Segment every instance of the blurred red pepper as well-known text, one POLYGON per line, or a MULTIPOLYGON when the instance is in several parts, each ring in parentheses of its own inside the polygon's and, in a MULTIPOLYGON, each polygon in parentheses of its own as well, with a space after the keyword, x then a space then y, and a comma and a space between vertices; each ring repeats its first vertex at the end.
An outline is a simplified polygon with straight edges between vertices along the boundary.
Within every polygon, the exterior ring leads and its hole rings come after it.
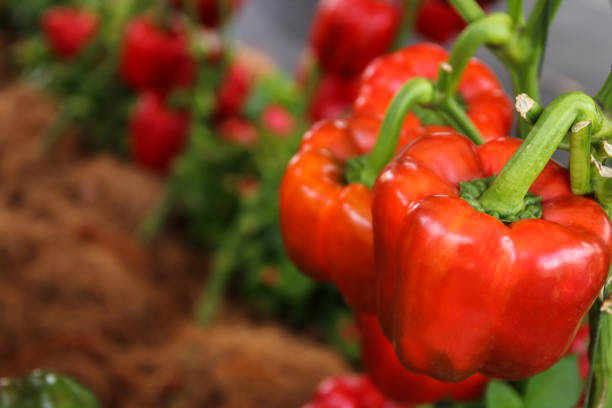
MULTIPOLYGON (((440 46, 430 43, 422 43, 406 47, 396 52, 383 56, 372 62, 363 76, 359 94, 356 100, 354 108, 355 112, 373 114, 382 118, 386 112, 387 108, 393 97, 404 83, 417 76, 433 79, 437 78, 441 62, 447 61, 448 53, 440 46)), ((468 64, 458 88, 458 93, 466 106, 467 114, 486 140, 507 135, 511 128, 513 111, 512 106, 500 83, 493 72, 482 62, 473 58, 468 64)), ((407 126, 411 126, 414 115, 408 115, 407 126)))
POLYGON ((352 375, 345 375, 343 376, 331 377, 322 382, 318 387, 310 402, 303 406, 303 408, 411 408, 408 406, 398 406, 387 400, 372 384, 367 377, 352 375))
POLYGON ((226 73, 224 78, 217 90, 217 98, 216 115, 220 117, 227 117, 240 115, 247 99, 252 86, 253 78, 252 74, 246 66, 239 62, 234 62, 226 73))
POLYGON ((427 376, 417 374, 408 370, 399 362, 392 344, 386 338, 380 328, 377 317, 373 315, 362 314, 357 317, 362 340, 362 354, 366 373, 372 382, 387 398, 400 403, 420 404, 437 402, 447 397, 451 398, 456 401, 467 401, 475 399, 481 396, 489 379, 482 375, 477 374, 463 381, 456 383, 447 383, 439 381, 427 376))
POLYGON ((571 354, 578 354, 578 359, 579 371, 580 375, 583 380, 587 380, 589 375, 590 368, 590 364, 588 354, 589 338, 589 334, 590 329, 588 325, 583 325, 578 331, 575 338, 570 346, 568 353, 571 354))
MULTIPOLYGON (((439 64, 446 59, 446 52, 435 45, 423 44, 410 47, 379 59, 368 68, 354 115, 342 120, 326 121, 314 125, 305 135, 299 150, 287 167, 280 189, 280 219, 284 245, 289 257, 303 273, 316 280, 334 282, 350 305, 357 310, 376 313, 376 302, 374 290, 375 276, 370 190, 363 184, 347 184, 345 175, 347 160, 370 152, 375 142, 387 106, 397 88, 414 76, 435 77, 439 64)), ((471 61, 468 66, 460 87, 460 91, 477 126, 485 138, 491 139, 508 133, 511 123, 511 105, 494 75, 481 62, 471 61)), ((441 127, 423 127, 417 117, 411 114, 406 117, 398 149, 416 137, 439 131, 441 127)))
POLYGON ((321 0, 316 10, 310 35, 310 43, 323 71, 346 77, 353 77, 360 74, 370 61, 390 49, 401 23, 402 9, 397 1, 393 0, 321 0))
POLYGON ((372 213, 377 267, 378 312, 382 327, 395 346, 399 358, 408 369, 447 381, 462 380, 477 372, 505 379, 524 378, 545 370, 561 358, 569 346, 578 326, 601 289, 607 275, 612 244, 612 224, 603 210, 595 201, 571 194, 568 172, 555 162, 549 162, 529 190, 542 199, 542 219, 526 219, 506 225, 490 215, 477 211, 466 201, 458 197, 459 183, 496 175, 522 143, 519 139, 499 138, 477 147, 464 136, 450 132, 429 135, 415 140, 380 173, 373 190, 372 213))
POLYGON ((159 27, 147 16, 134 19, 128 23, 123 39, 119 69, 121 77, 126 84, 137 89, 152 89, 158 91, 166 91, 178 86, 185 86, 191 84, 195 78, 195 62, 190 54, 187 34, 179 24, 173 24, 166 28, 159 27))
POLYGON ((217 28, 235 13, 243 4, 245 0, 170 0, 176 7, 187 7, 189 2, 193 2, 197 8, 198 15, 201 23, 210 28, 217 28))
POLYGON ((332 119, 340 117, 343 113, 347 112, 355 100, 358 94, 360 81, 359 77, 353 78, 345 78, 329 74, 324 74, 317 85, 309 106, 309 119, 314 122, 324 119, 332 119))
POLYGON ((243 147, 248 148, 253 146, 257 143, 258 139, 257 131, 252 123, 239 117, 231 117, 222 121, 218 127, 221 138, 226 141, 231 143, 235 143, 243 147))
POLYGON ((186 140, 189 124, 189 118, 186 112, 174 112, 164 105, 163 99, 157 94, 153 92, 145 92, 139 96, 136 108, 131 116, 129 126, 130 149, 133 160, 145 167, 160 172, 165 172, 171 164, 173 159, 182 149, 186 140))
POLYGON ((60 57, 67 59, 75 58, 81 51, 92 39, 98 31, 99 21, 98 17, 94 14, 88 11, 81 9, 65 7, 53 7, 46 10, 42 17, 41 22, 42 29, 47 43, 53 52, 60 57))
POLYGON ((279 136, 286 136, 295 130, 295 120, 291 113, 285 108, 279 105, 271 105, 266 107, 262 115, 262 123, 265 129, 279 136))
MULTIPOLYGON (((446 42, 456 35, 465 28, 466 24, 464 20, 447 0, 424 0, 419 9, 416 24, 416 31, 430 40, 440 43, 446 42)), ((482 7, 496 0, 479 0, 478 2, 482 7)))

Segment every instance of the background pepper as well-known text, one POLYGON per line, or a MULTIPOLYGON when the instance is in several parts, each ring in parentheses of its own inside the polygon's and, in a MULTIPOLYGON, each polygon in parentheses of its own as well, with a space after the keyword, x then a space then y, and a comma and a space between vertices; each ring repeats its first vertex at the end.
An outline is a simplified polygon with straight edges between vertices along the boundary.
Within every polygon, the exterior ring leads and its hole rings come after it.
POLYGON ((507 160, 520 146, 521 140, 500 138, 478 147, 461 135, 445 132, 417 139, 388 165, 380 175, 373 190, 373 221, 378 277, 379 317, 387 335, 392 339, 400 359, 408 368, 444 380, 461 380, 476 372, 507 379, 525 378, 548 368, 563 356, 584 316, 601 288, 607 275, 612 238, 612 225, 601 207, 594 201, 571 194, 567 170, 550 161, 529 190, 542 198, 543 218, 523 220, 506 226, 497 219, 475 210, 464 200, 457 196, 459 183, 498 174, 507 160))
POLYGON ((97 32, 98 28, 98 19, 96 15, 88 11, 76 8, 64 7, 54 7, 46 10, 41 19, 41 26, 45 36, 46 41, 54 53, 59 56, 66 59, 71 59, 78 55, 83 48, 87 45, 97 32))
POLYGON ((195 63, 189 53, 187 36, 180 24, 171 24, 165 29, 157 26, 153 20, 146 16, 134 19, 127 26, 124 34, 119 69, 121 77, 126 84, 136 89, 151 89, 159 91, 166 91, 176 86, 183 86, 191 84, 195 77, 195 63))
POLYGON ((319 63, 325 72, 347 77, 353 77, 361 73, 371 60, 389 50, 393 42, 401 22, 402 9, 396 0, 321 0, 315 14, 310 35, 310 42, 319 63))

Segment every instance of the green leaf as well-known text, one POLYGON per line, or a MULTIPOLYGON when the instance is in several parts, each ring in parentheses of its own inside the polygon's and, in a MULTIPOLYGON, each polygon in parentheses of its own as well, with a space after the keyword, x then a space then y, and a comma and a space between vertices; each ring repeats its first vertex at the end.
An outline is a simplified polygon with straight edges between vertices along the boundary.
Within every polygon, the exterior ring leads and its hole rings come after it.
POLYGON ((573 355, 565 358, 548 370, 528 380, 524 397, 525 403, 525 408, 570 408, 575 407, 579 399, 582 388, 582 383, 579 377, 579 372, 577 364, 577 356, 573 355))
POLYGON ((506 383, 497 381, 493 381, 488 384, 485 396, 486 404, 486 408, 523 408, 524 404, 516 390, 506 383))

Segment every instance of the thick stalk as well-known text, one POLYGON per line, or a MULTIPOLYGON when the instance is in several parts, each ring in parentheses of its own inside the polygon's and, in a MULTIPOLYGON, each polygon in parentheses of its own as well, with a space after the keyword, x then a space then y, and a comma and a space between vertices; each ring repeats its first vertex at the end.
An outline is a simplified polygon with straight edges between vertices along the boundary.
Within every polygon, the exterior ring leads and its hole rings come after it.
POLYGON ((603 116, 594 100, 585 94, 577 92, 573 92, 558 96, 542 114, 525 141, 507 163, 488 189, 483 194, 479 200, 484 209, 488 212, 495 213, 505 216, 511 216, 521 211, 524 205, 524 198, 529 188, 544 168, 559 144, 573 125, 581 121, 591 121, 591 129, 596 132, 601 128, 603 121, 603 116))
POLYGON ((393 51, 399 49, 409 40, 410 35, 414 30, 419 10, 423 0, 403 0, 403 11, 402 22, 395 37, 392 47, 393 51))
POLYGON ((484 139, 465 111, 454 98, 450 97, 451 98, 445 98, 436 105, 442 114, 447 118, 449 122, 454 128, 470 138, 474 143, 479 145, 484 143, 484 139))
POLYGON ((602 291, 602 297, 595 302, 590 312, 591 340, 589 347, 589 355, 591 364, 584 405, 585 408, 593 408, 608 407, 612 406, 612 313, 610 295, 611 295, 610 274, 608 280, 602 291))
POLYGON ((487 16, 471 24, 460 34, 451 51, 448 62, 448 66, 444 66, 440 69, 439 80, 439 90, 447 97, 451 97, 455 93, 466 67, 478 48, 485 44, 497 46, 503 45, 509 42, 513 35, 513 24, 511 19, 507 14, 501 13, 495 13, 487 16))
POLYGON ((591 179, 591 126, 591 121, 583 121, 574 124, 571 129, 570 140, 570 159, 569 163, 571 186, 572 192, 577 195, 583 195, 592 192, 591 179))
POLYGON ((360 182, 372 188, 379 173, 383 168, 391 159, 396 151, 403 123, 407 114, 418 104, 428 104, 432 102, 434 95, 434 87, 431 81, 419 77, 411 80, 404 84, 395 96, 389 106, 380 129, 376 144, 371 154, 366 157, 363 167, 358 170, 358 174, 349 181, 354 182, 360 182))
POLYGON ((612 111, 612 70, 611 70, 603 86, 594 97, 596 101, 600 104, 605 111, 612 111))
POLYGON ((486 14, 480 6, 475 0, 450 0, 450 2, 459 13, 463 17, 467 23, 471 23, 476 21, 486 16, 486 14))
POLYGON ((516 25, 522 25, 524 22, 524 0, 508 0, 508 14, 516 25))

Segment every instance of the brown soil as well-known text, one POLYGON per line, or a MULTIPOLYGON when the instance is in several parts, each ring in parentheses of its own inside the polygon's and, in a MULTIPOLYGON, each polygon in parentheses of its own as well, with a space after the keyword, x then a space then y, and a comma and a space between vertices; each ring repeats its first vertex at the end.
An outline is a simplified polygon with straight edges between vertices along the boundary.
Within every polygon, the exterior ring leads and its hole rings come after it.
POLYGON ((104 155, 86 156, 69 137, 51 154, 44 154, 40 134, 53 118, 54 106, 37 92, 21 84, 12 83, 0 88, 0 376, 22 375, 35 368, 53 369, 76 377, 92 389, 106 407, 297 407, 305 401, 323 377, 347 370, 340 358, 324 347, 286 332, 272 323, 253 323, 238 310, 225 310, 216 324, 206 329, 196 328, 190 321, 192 305, 202 286, 206 268, 206 257, 165 236, 146 248, 135 239, 135 230, 161 193, 162 185, 156 177, 104 155))

